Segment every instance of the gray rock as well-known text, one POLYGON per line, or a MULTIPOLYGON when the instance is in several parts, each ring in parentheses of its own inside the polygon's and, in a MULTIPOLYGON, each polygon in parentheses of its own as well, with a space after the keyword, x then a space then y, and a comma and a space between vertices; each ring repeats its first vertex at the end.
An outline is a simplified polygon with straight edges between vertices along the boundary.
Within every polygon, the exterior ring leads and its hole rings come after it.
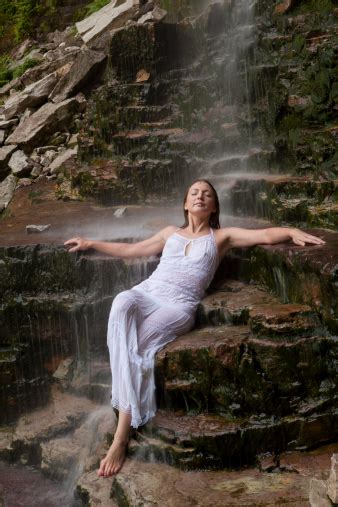
POLYGON ((51 145, 46 146, 38 147, 36 150, 37 154, 44 154, 46 151, 51 150, 55 150, 55 146, 51 145))
POLYGON ((32 185, 32 180, 29 178, 20 178, 17 183, 16 188, 25 187, 32 185))
POLYGON ((75 24, 84 42, 89 45, 104 32, 106 32, 110 30, 119 28, 125 24, 127 20, 132 18, 133 14, 135 14, 137 7, 139 4, 139 0, 126 0, 122 5, 115 6, 115 0, 95 13, 97 15, 91 19, 91 27, 89 22, 84 23, 85 20, 75 24))
POLYGON ((328 486, 328 495, 331 500, 334 504, 338 504, 338 454, 333 454, 331 457, 331 468, 330 475, 327 482, 328 486))
POLYGON ((71 120, 74 114, 85 107, 85 99, 81 96, 69 99, 57 104, 49 103, 44 105, 23 123, 19 125, 9 137, 5 141, 6 144, 20 144, 29 148, 33 148, 41 143, 45 139, 61 128, 71 120))
POLYGON ((80 35, 83 35, 93 29, 99 20, 105 15, 109 15, 112 9, 116 6, 117 0, 112 0, 110 3, 100 9, 100 10, 93 13, 89 16, 82 20, 76 23, 76 27, 80 35))
POLYGON ((6 131, 4 130, 0 130, 0 144, 3 144, 4 141, 6 136, 6 131))
POLYGON ((1 212, 5 209, 6 209, 13 196, 16 186, 16 179, 14 175, 10 175, 1 183, 0 184, 0 212, 1 212))
POLYGON ((167 11, 160 8, 160 7, 156 6, 155 7, 152 11, 148 12, 139 18, 137 22, 139 24, 143 24, 147 22, 158 22, 162 20, 166 17, 167 13, 167 11))
POLYGON ((41 167, 36 165, 37 166, 34 166, 30 174, 32 176, 30 177, 37 178, 42 173, 42 169, 41 167))
POLYGON ((79 133, 71 135, 71 136, 67 144, 67 145, 69 148, 73 148, 77 146, 78 144, 79 133))
POLYGON ((50 164, 48 168, 50 173, 53 174, 57 174, 61 168, 65 163, 73 158, 75 158, 77 154, 77 148, 73 148, 75 149, 68 149, 57 156, 54 161, 50 164))
POLYGON ((50 228, 50 224, 46 225, 36 225, 32 224, 26 226, 26 230, 27 234, 37 233, 41 233, 50 228))
POLYGON ((329 499, 327 495, 327 485, 326 481, 312 478, 310 482, 309 496, 309 500, 311 507, 332 507, 329 499))
POLYGON ((0 121, 0 128, 6 130, 10 129, 13 126, 17 125, 19 121, 16 117, 15 119, 0 121))
POLYGON ((11 169, 14 175, 20 177, 27 176, 30 172, 33 165, 32 161, 28 158, 22 150, 16 150, 12 155, 8 163, 8 165, 11 169))
POLYGON ((81 51, 76 60, 67 74, 61 78, 51 93, 49 97, 53 102, 57 103, 62 101, 75 94, 82 89, 89 82, 99 74, 99 70, 106 57, 104 53, 93 51, 88 49, 81 51))
POLYGON ((119 208, 114 212, 114 216, 117 218, 120 218, 126 215, 127 213, 127 208, 125 207, 121 208, 119 208))
POLYGON ((47 100, 48 96, 57 83, 58 77, 57 73, 51 73, 40 80, 27 86, 21 93, 16 94, 5 102, 3 113, 6 120, 13 118, 13 117, 22 113, 28 108, 32 107, 34 108, 39 106, 47 100))
POLYGON ((10 158, 13 153, 17 148, 17 146, 15 145, 10 145, 8 146, 4 146, 0 148, 0 175, 1 173, 2 172, 7 171, 8 162, 10 158))

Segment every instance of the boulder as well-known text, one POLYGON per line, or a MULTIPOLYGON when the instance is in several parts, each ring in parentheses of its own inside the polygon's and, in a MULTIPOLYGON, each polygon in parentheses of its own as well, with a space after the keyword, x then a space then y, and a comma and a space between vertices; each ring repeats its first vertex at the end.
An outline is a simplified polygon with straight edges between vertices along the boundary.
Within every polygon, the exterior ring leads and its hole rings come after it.
POLYGON ((139 0, 127 0, 117 7, 115 0, 95 13, 96 14, 91 20, 84 23, 85 20, 76 24, 76 26, 84 42, 89 45, 104 32, 122 27, 128 19, 130 19, 136 11, 137 7, 139 4, 139 0))
POLYGON ((7 171, 8 162, 10 158, 13 153, 17 148, 17 146, 15 145, 10 145, 8 146, 4 146, 0 148, 0 174, 7 171))
POLYGON ((66 100, 57 104, 47 103, 44 105, 24 122, 17 127, 14 131, 6 140, 6 144, 19 144, 28 148, 33 148, 37 145, 42 144, 44 140, 69 122, 78 111, 83 109, 85 104, 85 100, 82 95, 66 100))
POLYGON ((49 165, 48 169, 51 174, 55 174, 59 172, 59 170, 63 165, 65 163, 69 160, 76 157, 77 153, 77 148, 73 148, 75 149, 68 149, 56 157, 53 162, 49 165))
POLYGON ((146 22, 159 22, 163 20, 166 16, 168 12, 164 10, 157 6, 155 6, 153 10, 148 12, 142 16, 137 20, 138 24, 142 24, 146 22))
POLYGON ((16 179, 14 175, 10 175, 1 183, 0 184, 0 212, 1 212, 5 209, 6 209, 13 196, 16 186, 16 179))
POLYGON ((74 63, 71 67, 69 72, 60 79, 51 93, 49 97, 54 103, 60 102, 75 94, 83 88, 87 83, 98 75, 101 65, 106 58, 105 54, 100 52, 84 49, 78 56, 74 63))
POLYGON ((25 88, 21 93, 16 94, 8 99, 5 103, 3 113, 5 120, 8 120, 24 112, 27 108, 40 106, 42 104, 47 100, 48 96, 55 86, 58 80, 58 73, 52 73, 41 79, 40 81, 33 83, 25 88))
POLYGON ((30 172, 33 166, 32 162, 25 154, 22 150, 16 150, 12 155, 8 163, 8 165, 11 169, 14 175, 21 177, 27 176, 30 172))

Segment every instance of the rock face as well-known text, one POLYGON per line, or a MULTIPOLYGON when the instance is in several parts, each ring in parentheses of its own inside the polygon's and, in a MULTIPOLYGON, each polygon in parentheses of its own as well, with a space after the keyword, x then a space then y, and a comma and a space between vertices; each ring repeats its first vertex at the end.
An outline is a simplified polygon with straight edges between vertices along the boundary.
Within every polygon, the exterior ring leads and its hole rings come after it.
POLYGON ((56 104, 48 103, 43 106, 15 129, 15 130, 6 140, 6 144, 19 144, 27 148, 32 148, 47 137, 62 128, 72 117, 76 112, 80 111, 83 106, 83 102, 81 98, 71 98, 56 104))
POLYGON ((77 57, 68 74, 62 77, 55 88, 53 90, 49 97, 54 103, 59 103, 74 95, 83 89, 93 77, 97 77, 99 70, 106 58, 105 54, 89 50, 83 50, 77 57))

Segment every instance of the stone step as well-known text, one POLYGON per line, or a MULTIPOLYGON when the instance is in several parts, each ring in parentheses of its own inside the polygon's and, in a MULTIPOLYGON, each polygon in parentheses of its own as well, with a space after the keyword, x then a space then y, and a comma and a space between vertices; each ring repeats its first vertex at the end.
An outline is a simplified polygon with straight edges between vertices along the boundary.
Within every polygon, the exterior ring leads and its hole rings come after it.
POLYGON ((257 336, 282 337, 290 340, 303 335, 308 335, 316 331, 323 330, 319 318, 308 305, 292 304, 281 304, 278 298, 260 287, 235 280, 227 280, 226 282, 217 286, 217 290, 204 298, 198 308, 196 323, 198 327, 211 325, 218 326, 224 324, 249 324, 250 328, 257 336))
POLYGON ((173 107, 170 105, 157 106, 155 105, 150 106, 144 105, 136 105, 132 106, 118 106, 116 109, 116 124, 122 124, 126 129, 130 129, 138 125, 143 122, 157 122, 163 120, 167 117, 171 115, 173 111, 173 107))
POLYGON ((252 171, 265 172, 268 168, 271 176, 271 166, 274 162, 275 157, 275 153, 273 149, 252 148, 248 152, 228 154, 212 161, 209 166, 209 171, 211 175, 218 175, 223 177, 229 173, 234 174, 240 174, 243 172, 252 171))
POLYGON ((249 178, 245 174, 237 178, 233 174, 233 180, 226 196, 228 207, 233 213, 243 215, 255 215, 271 218, 280 223, 306 224, 308 226, 326 226, 334 228, 337 224, 337 205, 334 200, 337 193, 337 180, 325 180, 319 181, 306 176, 276 175, 253 175, 249 178))
MULTIPOLYGON (((333 338, 323 335, 308 334, 300 337, 271 338, 268 336, 256 337, 248 326, 236 326, 225 325, 194 330, 178 338, 158 353, 156 363, 156 377, 159 406, 176 408, 191 412, 211 411, 228 416, 243 416, 260 413, 282 416, 292 414, 296 414, 301 400, 319 397, 325 385, 331 396, 334 383, 334 358, 337 353, 337 346, 333 338)), ((261 321, 259 316, 256 322, 261 321)))
POLYGON ((255 280, 259 285, 267 288, 277 295, 284 303, 293 302, 310 305, 320 317, 323 323, 332 334, 336 334, 338 329, 337 320, 337 295, 336 278, 338 233, 325 229, 304 229, 309 233, 317 236, 325 240, 326 244, 320 246, 314 245, 298 246, 290 242, 273 245, 261 245, 253 248, 233 251, 221 264, 215 278, 219 280, 226 279, 232 271, 244 281, 255 280))
POLYGON ((330 441, 332 436, 337 434, 336 422, 338 418, 338 413, 329 412, 319 415, 314 415, 308 418, 299 416, 279 419, 268 417, 264 414, 247 419, 229 419, 208 413, 196 415, 187 415, 181 412, 174 412, 159 410, 154 418, 145 426, 140 428, 136 436, 137 443, 132 446, 130 453, 139 459, 152 462, 166 463, 187 470, 214 468, 215 469, 241 467, 254 464, 259 454, 269 452, 278 454, 286 450, 301 448, 305 450, 321 442, 330 441))
POLYGON ((107 502, 116 502, 116 505, 136 505, 140 504, 167 507, 179 506, 186 507, 251 507, 255 506, 268 507, 285 504, 289 507, 309 507, 309 476, 322 477, 323 469, 328 476, 330 468, 330 455, 336 450, 324 448, 321 452, 306 454, 296 453, 292 456, 288 455, 283 459, 283 464, 290 464, 288 471, 272 473, 262 473, 256 468, 246 468, 240 471, 191 471, 187 473, 172 467, 165 463, 156 463, 146 462, 141 464, 134 459, 126 459, 122 471, 114 477, 111 487, 107 488, 107 481, 99 482, 94 471, 85 473, 79 482, 79 489, 86 495, 85 500, 94 505, 111 505, 107 502))

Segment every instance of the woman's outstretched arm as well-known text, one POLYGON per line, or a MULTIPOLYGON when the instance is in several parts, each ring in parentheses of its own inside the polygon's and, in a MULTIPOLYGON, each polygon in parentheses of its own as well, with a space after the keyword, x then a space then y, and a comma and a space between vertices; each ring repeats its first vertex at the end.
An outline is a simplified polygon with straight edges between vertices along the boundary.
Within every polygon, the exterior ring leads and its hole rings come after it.
POLYGON ((146 240, 134 243, 110 242, 105 242, 87 239, 80 237, 75 237, 65 241, 64 245, 69 246, 69 252, 74 252, 92 249, 116 257, 130 258, 155 255, 161 253, 168 238, 177 228, 173 226, 168 226, 146 240))
POLYGON ((220 243, 228 248, 237 247, 247 247, 262 244, 274 244, 284 242, 290 240, 297 245, 302 246, 306 244, 321 245, 325 244, 325 241, 318 237, 307 233, 297 228, 279 227, 273 227, 265 229, 253 229, 255 230, 231 227, 222 229, 219 231, 220 239, 220 243))

